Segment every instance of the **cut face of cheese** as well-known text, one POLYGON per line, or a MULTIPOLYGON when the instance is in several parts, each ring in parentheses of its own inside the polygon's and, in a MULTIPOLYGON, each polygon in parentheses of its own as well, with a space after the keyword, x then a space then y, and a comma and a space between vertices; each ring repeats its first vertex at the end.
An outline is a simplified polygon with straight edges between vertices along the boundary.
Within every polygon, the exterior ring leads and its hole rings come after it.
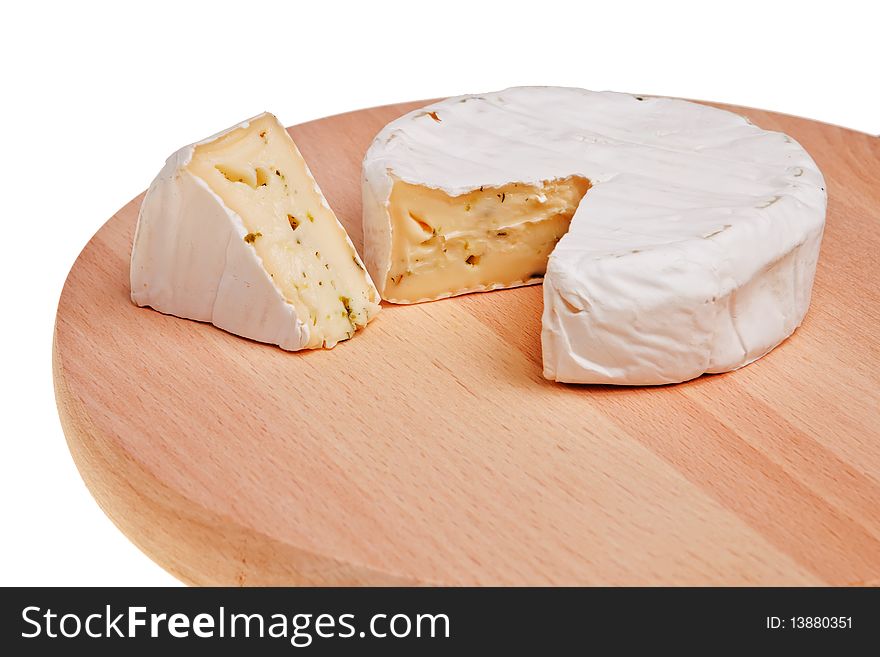
POLYGON ((241 218, 248 232, 243 239, 255 252, 287 301, 294 306, 300 319, 308 324, 310 336, 306 347, 332 346, 341 340, 348 339, 375 314, 377 297, 341 225, 317 188, 304 161, 283 127, 269 114, 250 122, 249 128, 232 131, 209 143, 197 145, 187 170, 205 182, 224 203, 241 218))
POLYGON ((569 177, 564 179, 531 184, 514 183, 497 187, 486 187, 453 197, 443 191, 395 180, 389 200, 389 213, 392 225, 391 265, 384 282, 384 297, 397 303, 419 302, 462 293, 522 285, 539 282, 544 275, 549 254, 568 229, 572 217, 590 184, 585 178, 569 177))
POLYGON ((363 161, 363 203, 366 264, 385 300, 407 303, 536 282, 544 271, 541 345, 545 378, 572 383, 657 384, 680 382, 706 373, 730 371, 758 359, 794 332, 807 311, 825 219, 826 193, 821 173, 805 150, 787 135, 763 130, 733 113, 690 102, 570 88, 524 87, 447 99, 394 120, 377 135, 363 161))
POLYGON ((379 296, 350 240, 322 195, 303 158, 282 125, 272 115, 265 114, 175 154, 148 193, 143 204, 132 256, 132 297, 138 305, 149 305, 165 313, 211 322, 236 334, 291 349, 330 347, 349 338, 379 311, 379 296))

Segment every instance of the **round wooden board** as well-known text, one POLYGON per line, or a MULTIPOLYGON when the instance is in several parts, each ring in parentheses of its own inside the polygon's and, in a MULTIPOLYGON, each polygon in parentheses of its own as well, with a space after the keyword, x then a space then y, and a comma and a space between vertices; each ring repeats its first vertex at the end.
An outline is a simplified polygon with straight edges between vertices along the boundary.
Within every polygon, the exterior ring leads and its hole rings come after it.
MULTIPOLYGON (((585 584, 598 585, 879 584, 880 580, 880 262, 880 139, 846 129, 763 111, 734 107, 763 128, 786 131, 806 147, 825 174, 831 198, 810 313, 795 335, 766 357, 739 371, 660 388, 630 388, 560 385, 542 379, 540 344, 541 287, 478 294, 416 306, 387 306, 366 330, 332 350, 292 354, 228 334, 214 327, 135 307, 129 300, 128 263, 140 198, 128 203, 99 230, 74 264, 60 299, 53 346, 57 402, 70 449, 84 480, 105 512, 144 552, 185 582, 203 584, 585 584)), ((380 126, 425 102, 366 109, 297 126, 290 131, 357 247, 361 246, 360 161, 380 126)))

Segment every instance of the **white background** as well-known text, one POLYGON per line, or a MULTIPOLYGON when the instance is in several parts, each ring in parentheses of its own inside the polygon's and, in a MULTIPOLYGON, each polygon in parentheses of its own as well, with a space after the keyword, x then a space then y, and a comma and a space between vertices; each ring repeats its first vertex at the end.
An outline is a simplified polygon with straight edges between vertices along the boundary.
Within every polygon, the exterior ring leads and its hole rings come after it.
POLYGON ((715 100, 796 114, 880 134, 878 4, 867 0, 827 2, 621 2, 456 2, 452 0, 366 1, 354 3, 244 1, 147 3, 5 2, 0 27, 2 150, 0 154, 4 246, 0 260, 0 339, 4 351, 0 389, 0 500, 4 529, 0 543, 0 584, 152 585, 176 583, 126 540, 92 501, 69 456, 54 405, 50 356, 55 307, 66 275, 81 248, 108 217, 146 187, 171 151, 267 108, 289 125, 348 110, 398 101, 493 90, 520 84, 554 84, 715 100))

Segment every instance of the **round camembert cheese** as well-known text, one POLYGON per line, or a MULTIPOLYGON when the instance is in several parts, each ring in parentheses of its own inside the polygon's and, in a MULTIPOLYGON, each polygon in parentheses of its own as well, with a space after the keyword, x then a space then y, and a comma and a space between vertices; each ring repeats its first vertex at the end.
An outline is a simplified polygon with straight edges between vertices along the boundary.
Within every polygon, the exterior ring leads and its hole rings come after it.
POLYGON ((543 282, 542 348, 545 377, 566 383, 665 384, 738 368, 766 354, 800 326, 808 307, 825 219, 826 197, 824 178, 807 152, 789 136, 761 129, 737 114, 690 102, 570 88, 522 87, 492 93, 451 98, 405 115, 386 126, 373 141, 363 163, 365 262, 384 299, 401 304, 543 282))

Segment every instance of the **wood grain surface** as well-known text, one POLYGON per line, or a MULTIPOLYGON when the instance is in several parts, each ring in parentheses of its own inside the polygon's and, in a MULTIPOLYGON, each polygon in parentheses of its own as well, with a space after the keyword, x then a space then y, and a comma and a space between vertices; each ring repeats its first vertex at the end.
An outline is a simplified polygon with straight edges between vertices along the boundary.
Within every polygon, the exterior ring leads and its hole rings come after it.
MULTIPOLYGON (((811 153, 826 176, 830 198, 827 226, 809 315, 797 333, 772 353, 740 371, 654 389, 559 385, 541 377, 541 287, 484 293, 415 306, 386 306, 366 330, 330 351, 292 353, 232 336, 214 327, 135 307, 129 300, 128 265, 140 196, 127 204, 100 229, 75 262, 60 298, 53 345, 57 401, 68 444, 84 480, 105 512, 143 551, 184 582, 203 584, 518 584, 835 585, 880 583, 880 141, 877 137, 789 116, 731 107, 764 128, 786 131, 811 153)), ((354 242, 361 247, 360 161, 380 126, 425 102, 371 108, 296 126, 290 130, 354 242)))

